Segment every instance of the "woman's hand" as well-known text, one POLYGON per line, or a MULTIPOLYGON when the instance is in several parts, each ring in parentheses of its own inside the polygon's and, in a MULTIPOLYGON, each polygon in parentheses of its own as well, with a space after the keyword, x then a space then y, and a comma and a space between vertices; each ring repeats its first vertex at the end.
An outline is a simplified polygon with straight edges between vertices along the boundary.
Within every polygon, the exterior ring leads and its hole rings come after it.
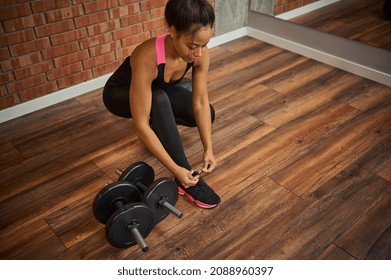
POLYGON ((215 168, 217 164, 216 160, 212 151, 210 150, 206 150, 204 154, 202 170, 202 172, 209 173, 211 173, 215 168))
POLYGON ((186 187, 193 186, 197 184, 199 179, 199 175, 192 175, 192 171, 185 169, 187 168, 179 167, 178 171, 176 171, 174 175, 175 175, 176 179, 179 180, 182 185, 182 186, 186 187))

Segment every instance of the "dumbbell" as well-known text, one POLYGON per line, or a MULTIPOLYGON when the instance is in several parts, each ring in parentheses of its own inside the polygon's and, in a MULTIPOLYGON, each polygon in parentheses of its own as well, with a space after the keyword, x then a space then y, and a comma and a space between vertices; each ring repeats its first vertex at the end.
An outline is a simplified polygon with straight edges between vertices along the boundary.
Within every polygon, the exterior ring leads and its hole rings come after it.
POLYGON ((154 181, 154 171, 151 166, 144 162, 136 162, 123 171, 119 169, 115 170, 119 177, 118 181, 127 181, 137 186, 142 194, 141 202, 143 202, 154 210, 157 224, 161 221, 171 212, 179 218, 183 218, 183 213, 174 206, 178 198, 177 184, 172 180, 168 178, 162 178, 154 181))
POLYGON ((139 203, 141 196, 137 187, 128 182, 115 182, 105 186, 96 196, 93 203, 93 212, 96 219, 100 222, 106 225, 106 237, 110 244, 118 248, 123 248, 138 244, 142 251, 146 252, 149 248, 144 239, 149 234, 156 223, 156 219, 154 211, 149 207, 143 203, 139 203))

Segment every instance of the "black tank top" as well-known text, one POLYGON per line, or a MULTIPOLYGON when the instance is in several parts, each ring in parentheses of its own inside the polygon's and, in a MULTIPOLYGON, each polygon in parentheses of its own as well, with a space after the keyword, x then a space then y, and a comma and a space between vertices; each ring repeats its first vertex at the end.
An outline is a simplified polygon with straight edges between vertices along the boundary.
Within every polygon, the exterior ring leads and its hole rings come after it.
MULTIPOLYGON (((153 80, 152 85, 159 88, 164 89, 168 87, 176 84, 180 82, 183 78, 187 72, 193 65, 193 63, 188 63, 185 71, 180 79, 173 81, 167 83, 164 79, 164 74, 166 62, 165 53, 164 39, 166 35, 157 36, 155 46, 156 44, 156 58, 158 69, 158 73, 157 77, 153 80)), ((130 63, 131 56, 128 56, 120 66, 113 74, 108 80, 106 84, 107 87, 126 86, 130 86, 131 83, 132 71, 130 63)))
POLYGON ((183 74, 180 79, 174 81, 166 82, 164 79, 164 74, 166 62, 165 53, 165 46, 164 42, 165 38, 168 34, 164 34, 157 37, 156 38, 155 46, 156 54, 156 59, 158 67, 158 73, 157 77, 153 82, 152 84, 157 87, 164 89, 165 88, 176 84, 180 82, 183 78, 189 69, 193 66, 193 62, 187 64, 186 70, 183 74))

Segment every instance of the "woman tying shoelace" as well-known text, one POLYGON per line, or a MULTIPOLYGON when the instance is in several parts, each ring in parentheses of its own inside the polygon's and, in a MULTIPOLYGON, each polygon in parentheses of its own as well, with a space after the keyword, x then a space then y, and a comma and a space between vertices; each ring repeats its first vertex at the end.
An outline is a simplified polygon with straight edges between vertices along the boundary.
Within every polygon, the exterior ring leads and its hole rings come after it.
POLYGON ((219 204, 221 199, 205 181, 199 176, 201 172, 210 173, 217 167, 212 145, 211 127, 215 117, 215 111, 209 101, 207 85, 207 77, 210 60, 207 45, 211 37, 215 18, 213 7, 205 0, 168 0, 165 10, 165 17, 169 30, 168 34, 149 39, 136 47, 132 55, 127 58, 108 80, 104 88, 103 95, 104 104, 110 112, 121 117, 132 118, 138 137, 152 154, 173 174, 178 185, 179 194, 184 195, 199 206, 205 208, 212 208, 219 204), (197 127, 204 149, 201 170, 194 172, 186 157, 177 126, 197 127), (192 76, 191 80, 184 79, 185 74, 192 67, 192 76))

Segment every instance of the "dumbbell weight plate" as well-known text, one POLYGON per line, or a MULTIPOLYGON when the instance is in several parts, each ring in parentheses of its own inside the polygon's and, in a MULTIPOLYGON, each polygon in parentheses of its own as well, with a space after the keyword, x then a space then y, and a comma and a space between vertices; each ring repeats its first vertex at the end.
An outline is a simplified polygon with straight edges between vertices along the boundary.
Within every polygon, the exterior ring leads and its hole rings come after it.
POLYGON ((132 204, 128 204, 123 207, 112 214, 106 224, 106 235, 107 239, 112 246, 119 248, 123 248, 131 246, 137 243, 135 237, 131 233, 129 227, 133 225, 137 225, 137 228, 144 239, 149 233, 150 233, 155 224, 156 220, 154 212, 151 208, 142 203, 136 203, 132 204))
POLYGON ((123 205, 134 202, 137 202, 141 200, 141 196, 139 191, 137 187, 132 184, 128 182, 115 182, 108 185, 101 190, 96 196, 93 203, 93 212, 96 219, 101 223, 106 224, 109 218, 117 209, 115 205, 116 202, 121 201, 123 205))
POLYGON ((177 185, 173 180, 166 178, 161 178, 156 181, 144 192, 142 201, 149 207, 154 210, 156 217, 156 223, 158 223, 164 219, 170 212, 167 208, 159 204, 160 199, 165 199, 169 203, 174 206, 176 203, 178 198, 177 185))
POLYGON ((128 167, 119 177, 118 181, 126 181, 135 184, 135 186, 137 182, 143 183, 142 184, 147 187, 154 182, 154 172, 153 168, 144 162, 137 162, 128 167))

